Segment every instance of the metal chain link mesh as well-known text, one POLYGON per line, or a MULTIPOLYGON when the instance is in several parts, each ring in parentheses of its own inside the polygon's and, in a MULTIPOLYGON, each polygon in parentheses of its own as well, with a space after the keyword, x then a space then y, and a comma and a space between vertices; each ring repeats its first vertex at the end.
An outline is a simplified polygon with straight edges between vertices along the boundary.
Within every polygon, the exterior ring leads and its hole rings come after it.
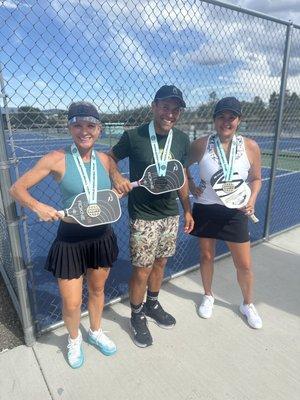
MULTIPOLYGON (((263 237, 270 178, 270 169, 275 140, 275 131, 286 37, 287 25, 202 1, 99 1, 56 0, 30 3, 0 2, 0 39, 2 43, 1 63, 5 84, 4 98, 7 102, 2 110, 9 157, 16 155, 19 161, 18 168, 20 175, 31 168, 42 155, 56 148, 62 148, 71 143, 66 126, 67 107, 73 101, 84 100, 93 102, 100 109, 103 126, 103 133, 97 148, 106 151, 116 143, 124 128, 136 126, 151 119, 150 104, 157 89, 164 84, 174 84, 182 90, 188 106, 177 125, 193 140, 213 131, 212 110, 218 99, 233 95, 242 100, 244 115, 240 129, 241 133, 256 140, 262 149, 263 172, 263 185, 256 208, 261 223, 251 227, 252 241, 263 237)), ((300 215, 296 197, 299 193, 300 115, 300 69, 299 30, 294 28, 277 169, 270 232, 275 233, 300 222, 300 215)), ((33 270, 36 305, 35 315, 39 331, 61 320, 59 295, 55 280, 42 269, 50 245, 55 236, 57 225, 38 222, 34 214, 27 211, 28 242, 33 270)), ((123 217, 116 225, 120 254, 106 287, 106 301, 127 293, 130 268, 128 245, 128 217, 125 199, 122 204, 123 217)), ((184 235, 181 226, 176 255, 168 262, 167 275, 174 274, 198 263, 197 239, 184 235)), ((48 177, 30 191, 34 197, 59 209, 61 205, 58 187, 52 178, 48 177)), ((121 172, 128 173, 128 162, 120 162, 121 172)), ((224 245, 219 244, 218 255, 226 251, 224 245)), ((5 231, 5 224, 1 222, 1 236, 5 231)), ((1 246, 0 259, 5 252, 1 246)), ((13 181, 17 173, 12 170, 13 181)), ((85 308, 87 295, 85 291, 85 308)))
MULTIPOLYGON (((289 73, 287 79, 287 86, 284 100, 284 104, 281 136, 279 143, 279 149, 277 161, 276 178, 274 188, 274 193, 272 211, 270 225, 270 232, 277 232, 299 223, 299 218, 300 170, 300 99, 299 95, 300 91, 300 83, 298 67, 300 58, 300 49, 299 45, 300 37, 300 29, 294 29, 291 40, 291 56, 289 62, 289 73)), ((264 153, 264 157, 270 159, 272 153, 271 149, 267 149, 264 153)), ((278 102, 278 98, 274 97, 274 105, 278 102)))
POLYGON ((0 210, 0 272, 4 270, 7 277, 8 278, 15 293, 17 292, 17 287, 14 273, 14 269, 12 264, 11 249, 9 244, 9 240, 7 228, 7 225, 4 214, 0 210))

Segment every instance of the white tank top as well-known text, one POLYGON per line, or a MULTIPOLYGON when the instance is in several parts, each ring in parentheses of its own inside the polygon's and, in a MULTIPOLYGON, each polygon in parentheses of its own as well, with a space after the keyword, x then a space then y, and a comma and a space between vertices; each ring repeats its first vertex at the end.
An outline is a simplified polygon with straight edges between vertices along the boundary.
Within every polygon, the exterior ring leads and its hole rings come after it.
MULTIPOLYGON (((205 153, 199 163, 199 172, 202 185, 206 187, 205 188, 200 197, 194 197, 194 202, 204 204, 223 204, 213 189, 211 183, 211 179, 214 174, 222 169, 219 159, 217 155, 214 150, 214 136, 217 134, 213 134, 208 137, 205 153)), ((238 172, 240 178, 246 181, 250 167, 250 163, 245 150, 244 141, 243 137, 237 134, 237 145, 235 162, 234 167, 234 172, 238 172)))

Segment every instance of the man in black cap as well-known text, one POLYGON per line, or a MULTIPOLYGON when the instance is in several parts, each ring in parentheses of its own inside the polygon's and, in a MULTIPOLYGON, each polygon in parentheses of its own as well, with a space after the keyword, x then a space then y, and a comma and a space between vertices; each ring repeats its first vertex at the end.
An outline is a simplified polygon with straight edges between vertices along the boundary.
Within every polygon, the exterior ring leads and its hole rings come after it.
MULTIPOLYGON (((164 268, 168 258, 174 254, 179 222, 179 212, 176 199, 178 193, 184 212, 185 223, 184 229, 187 234, 193 227, 193 220, 191 214, 187 181, 178 191, 173 191, 161 194, 153 194, 140 186, 129 193, 128 205, 130 220, 130 247, 133 269, 130 284, 131 324, 134 342, 138 347, 146 347, 152 344, 152 338, 147 323, 147 316, 155 321, 160 327, 169 329, 175 325, 176 321, 174 317, 163 309, 158 300, 158 296, 164 274, 164 268), (147 288, 147 298, 145 304, 143 302, 147 288)), ((130 173, 130 181, 139 181, 148 165, 155 164, 157 171, 162 171, 167 168, 168 160, 175 159, 186 165, 189 149, 189 140, 187 135, 174 127, 180 115, 182 108, 186 107, 181 91, 173 85, 164 85, 157 92, 152 103, 153 121, 130 131, 125 131, 120 140, 112 149, 109 154, 116 162, 127 157, 129 158, 130 173)))

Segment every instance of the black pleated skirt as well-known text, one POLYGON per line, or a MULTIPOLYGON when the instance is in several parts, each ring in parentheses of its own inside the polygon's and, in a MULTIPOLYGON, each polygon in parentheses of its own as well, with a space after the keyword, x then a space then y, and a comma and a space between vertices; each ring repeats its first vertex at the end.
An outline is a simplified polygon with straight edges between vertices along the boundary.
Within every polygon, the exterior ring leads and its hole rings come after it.
POLYGON ((118 250, 117 239, 111 225, 104 225, 92 227, 84 227, 78 224, 72 223, 68 223, 61 221, 58 228, 57 235, 49 251, 45 266, 45 269, 51 272, 56 278, 69 279, 77 278, 86 273, 88 268, 96 269, 100 267, 112 267, 113 263, 117 258, 118 254, 118 250))
POLYGON ((250 240, 248 228, 248 218, 243 212, 237 209, 230 209, 222 205, 216 204, 209 205, 197 203, 194 203, 193 208, 193 216, 195 224, 193 231, 189 234, 196 236, 206 238, 212 238, 230 242, 242 243, 250 240))

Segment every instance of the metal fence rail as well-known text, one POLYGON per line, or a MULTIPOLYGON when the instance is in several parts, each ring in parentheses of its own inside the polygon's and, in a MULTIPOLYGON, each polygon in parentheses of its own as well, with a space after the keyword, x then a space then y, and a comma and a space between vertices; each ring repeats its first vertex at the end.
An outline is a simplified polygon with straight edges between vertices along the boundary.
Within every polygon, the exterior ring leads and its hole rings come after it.
MULTIPOLYGON (((28 4, 0 1, 0 38, 2 45, 0 75, 1 91, 0 108, 2 152, 1 157, 1 197, 3 205, 0 215, 0 266, 23 323, 26 343, 34 342, 33 324, 38 334, 55 326, 61 322, 59 294, 55 280, 43 270, 44 261, 58 225, 39 222, 33 214, 14 205, 7 195, 7 189, 16 178, 34 165, 38 158, 53 149, 64 147, 70 143, 66 123, 66 110, 71 101, 85 100, 94 102, 100 110, 103 124, 103 133, 98 145, 101 150, 106 151, 117 142, 124 128, 136 126, 151 119, 150 104, 157 89, 164 84, 176 84, 183 92, 188 106, 178 124, 193 140, 212 131, 212 111, 217 100, 225 96, 234 95, 242 101, 244 114, 240 129, 241 133, 257 141, 262 151, 263 171, 263 185, 256 209, 261 224, 250 226, 252 242, 261 240, 300 223, 299 194, 300 186, 300 27, 288 22, 216 1, 177 1, 171 0, 151 2, 141 0, 121 1, 85 2, 74 0, 48 1, 28 4)), ((125 199, 122 204, 123 217, 115 226, 119 242, 120 254, 106 287, 106 301, 113 301, 127 294, 130 269, 128 246, 128 218, 125 199)), ((173 276, 197 265, 199 258, 196 239, 185 235, 180 231, 175 256, 168 262, 166 276, 173 276)), ((31 190, 33 196, 56 207, 60 206, 59 190, 53 179, 49 177, 31 190)), ((218 257, 226 252, 225 244, 219 243, 217 250, 218 257)), ((120 163, 121 172, 128 173, 128 166, 126 161, 120 163)), ((84 305, 86 309, 86 291, 84 305)))

